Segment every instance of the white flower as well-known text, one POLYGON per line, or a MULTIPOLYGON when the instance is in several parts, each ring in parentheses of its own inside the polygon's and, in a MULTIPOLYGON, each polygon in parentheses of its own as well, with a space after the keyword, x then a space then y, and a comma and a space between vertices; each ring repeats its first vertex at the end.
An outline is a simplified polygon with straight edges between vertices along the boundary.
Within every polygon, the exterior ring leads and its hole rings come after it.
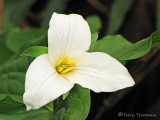
POLYGON ((25 92, 23 97, 24 103, 27 107, 27 110, 33 109, 37 109, 50 102, 54 100, 63 94, 69 91, 74 85, 74 84, 78 84, 85 88, 88 88, 96 92, 110 92, 125 88, 126 87, 132 86, 135 84, 132 78, 125 67, 115 59, 107 54, 98 52, 90 53, 86 52, 89 48, 91 41, 91 36, 90 29, 86 21, 80 15, 74 14, 66 15, 54 13, 50 21, 50 27, 48 31, 48 54, 41 55, 34 60, 30 65, 27 71, 26 75, 25 88, 25 92))

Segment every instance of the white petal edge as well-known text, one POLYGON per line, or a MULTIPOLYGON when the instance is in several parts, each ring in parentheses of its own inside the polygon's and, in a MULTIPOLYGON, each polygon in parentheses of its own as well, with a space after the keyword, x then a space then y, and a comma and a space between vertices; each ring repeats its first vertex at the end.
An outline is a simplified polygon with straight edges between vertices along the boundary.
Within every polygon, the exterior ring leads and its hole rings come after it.
POLYGON ((70 82, 66 79, 59 75, 53 66, 48 56, 48 54, 44 54, 36 58, 30 65, 27 71, 26 75, 25 88, 25 92, 23 96, 23 101, 27 108, 27 110, 33 109, 37 109, 41 107, 54 100, 63 94, 67 92, 72 88, 74 84, 70 82))
POLYGON ((117 91, 117 90, 132 86, 135 84, 134 80, 133 80, 128 71, 121 63, 112 57, 107 54, 98 52, 90 53, 85 52, 85 53, 78 54, 74 56, 72 56, 72 60, 76 61, 77 65, 76 63, 75 69, 70 73, 65 75, 64 76, 72 82, 80 85, 83 87, 88 88, 94 91, 95 92, 110 92, 117 91))
POLYGON ((86 51, 88 50, 91 43, 91 34, 90 29, 88 24, 83 18, 83 17, 77 14, 72 14, 68 15, 53 13, 53 14, 50 21, 50 26, 48 32, 48 53, 50 58, 54 65, 58 62, 57 61, 65 56, 69 56, 72 54, 79 52, 86 51))

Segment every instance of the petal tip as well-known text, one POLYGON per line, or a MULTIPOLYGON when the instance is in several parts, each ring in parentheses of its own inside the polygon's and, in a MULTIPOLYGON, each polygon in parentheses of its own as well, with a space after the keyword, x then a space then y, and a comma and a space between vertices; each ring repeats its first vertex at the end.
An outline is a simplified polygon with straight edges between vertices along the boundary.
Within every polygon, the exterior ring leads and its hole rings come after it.
POLYGON ((30 106, 26 106, 26 110, 28 111, 32 109, 31 108, 30 106))
POLYGON ((136 84, 134 80, 133 80, 131 84, 131 86, 134 86, 136 84))
POLYGON ((58 13, 57 12, 53 12, 53 15, 58 15, 58 13))

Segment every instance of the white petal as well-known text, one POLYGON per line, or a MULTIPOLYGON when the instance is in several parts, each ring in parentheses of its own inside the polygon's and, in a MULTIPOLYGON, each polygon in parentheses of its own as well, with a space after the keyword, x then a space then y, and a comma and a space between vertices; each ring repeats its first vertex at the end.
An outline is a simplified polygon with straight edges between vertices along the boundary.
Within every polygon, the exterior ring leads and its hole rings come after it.
POLYGON ((77 55, 72 57, 72 60, 76 61, 76 66, 74 70, 68 74, 64 75, 64 77, 68 78, 72 83, 76 83, 81 85, 83 87, 88 88, 96 92, 110 92, 125 88, 125 87, 129 87, 134 85, 135 84, 132 78, 125 67, 115 59, 112 57, 104 53, 94 52, 96 53, 86 53, 88 52, 81 54, 77 54, 77 55))
POLYGON ((65 93, 70 90, 73 86, 73 83, 69 82, 69 81, 58 74, 52 64, 48 56, 48 54, 45 54, 38 57, 32 62, 27 71, 26 75, 25 88, 25 92, 23 96, 23 100, 25 105, 27 106, 27 110, 32 109, 37 109, 48 103, 52 101, 61 95, 65 93))
POLYGON ((65 56, 68 56, 75 53, 79 52, 86 51, 88 50, 91 42, 91 36, 90 29, 87 22, 84 20, 82 16, 75 14, 66 15, 62 14, 53 13, 52 17, 50 21, 50 26, 48 32, 48 50, 49 56, 51 60, 54 64, 61 58, 65 56))

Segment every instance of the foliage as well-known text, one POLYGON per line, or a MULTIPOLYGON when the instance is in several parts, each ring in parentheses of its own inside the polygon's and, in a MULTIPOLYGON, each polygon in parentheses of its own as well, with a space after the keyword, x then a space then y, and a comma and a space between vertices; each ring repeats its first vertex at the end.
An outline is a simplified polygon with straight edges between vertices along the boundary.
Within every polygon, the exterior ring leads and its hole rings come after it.
POLYGON ((0 65, 10 58, 12 56, 13 52, 7 48, 6 44, 5 43, 6 37, 4 35, 0 35, 0 50, 1 48, 0 55, 0 65))
POLYGON ((97 42, 96 43, 90 50, 90 52, 103 52, 109 54, 118 60, 129 60, 138 58, 146 54, 152 47, 157 45, 160 44, 160 31, 157 31, 152 34, 152 35, 147 38, 140 41, 134 44, 128 41, 123 37, 120 35, 110 35, 105 37, 101 40, 97 42))
POLYGON ((40 40, 44 38, 46 35, 46 31, 42 29, 35 29, 31 28, 33 29, 28 29, 21 31, 18 29, 14 29, 9 33, 6 43, 9 49, 10 49, 14 52, 18 52, 18 49, 19 51, 21 47, 26 44, 31 42, 35 42, 40 40))
POLYGON ((102 27, 100 19, 98 16, 90 16, 86 18, 86 20, 88 23, 90 27, 91 31, 91 33, 95 33, 99 31, 98 30, 102 27))

